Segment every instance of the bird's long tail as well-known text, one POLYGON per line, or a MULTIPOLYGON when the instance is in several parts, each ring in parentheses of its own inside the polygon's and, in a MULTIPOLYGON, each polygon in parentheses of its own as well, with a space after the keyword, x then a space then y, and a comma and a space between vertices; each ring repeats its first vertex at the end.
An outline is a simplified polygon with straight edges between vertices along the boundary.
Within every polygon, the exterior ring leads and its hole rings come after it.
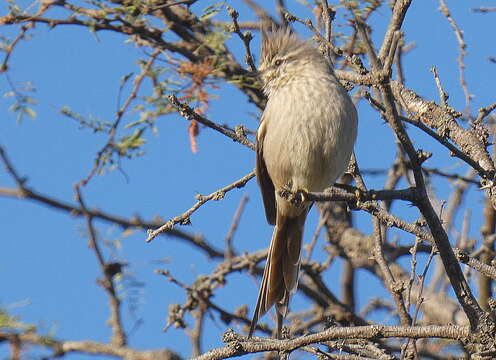
POLYGON ((281 216, 278 214, 273 234, 265 267, 256 307, 250 328, 249 337, 251 337, 256 327, 258 320, 274 305, 276 306, 277 318, 277 338, 281 337, 282 322, 287 313, 290 295, 296 290, 300 263, 300 255, 303 232, 307 211, 303 211, 300 215, 293 217, 281 216))

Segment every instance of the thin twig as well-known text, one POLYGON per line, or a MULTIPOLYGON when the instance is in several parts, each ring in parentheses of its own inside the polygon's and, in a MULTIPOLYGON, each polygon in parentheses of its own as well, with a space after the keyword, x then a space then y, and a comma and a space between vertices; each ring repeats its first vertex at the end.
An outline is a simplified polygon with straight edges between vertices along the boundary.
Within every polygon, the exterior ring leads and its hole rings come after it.
MULTIPOLYGON (((485 174, 486 170, 476 161, 470 156, 472 154, 467 154, 449 142, 447 138, 437 133, 431 129, 425 124, 419 120, 410 118, 409 117, 399 116, 399 119, 403 121, 413 125, 420 129, 443 145, 451 151, 452 155, 458 157, 469 165, 473 168, 482 176, 481 174, 485 174)), ((378 102, 367 92, 365 92, 364 97, 375 107, 379 109, 383 112, 385 111, 384 106, 378 102)))
POLYGON ((397 139, 402 145, 410 160, 415 181, 416 188, 419 192, 419 200, 416 204, 426 221, 430 229, 439 252, 451 284, 457 297, 473 328, 477 328, 484 313, 477 302, 460 268, 457 263, 447 235, 443 228, 440 220, 433 208, 426 189, 425 180, 421 168, 422 161, 417 152, 398 115, 395 105, 395 100, 393 96, 393 92, 390 84, 379 85, 384 101, 385 113, 384 115, 387 120, 397 139))
MULTIPOLYGON (((320 4, 322 8, 322 16, 324 24, 325 34, 326 43, 331 44, 332 44, 332 34, 331 29, 332 21, 334 17, 333 13, 331 17, 331 14, 327 0, 321 0, 320 4)), ((327 57, 331 60, 331 53, 332 49, 331 46, 327 46, 326 53, 327 57)))
POLYGON ((470 256, 461 249, 456 248, 455 251, 456 256, 460 262, 461 262, 476 270, 482 274, 492 279, 492 280, 496 280, 496 267, 486 264, 470 256))
POLYGON ((202 205, 211 200, 222 200, 226 193, 236 188, 241 188, 245 186, 247 182, 255 176, 255 172, 253 171, 240 179, 206 196, 198 195, 197 196, 198 201, 188 210, 182 214, 171 219, 167 222, 155 230, 148 230, 148 236, 145 242, 151 242, 155 237, 164 232, 170 231, 176 224, 186 225, 190 223, 190 216, 202 206, 202 205))
POLYGON ((6 53, 3 63, 0 66, 0 74, 7 71, 9 66, 8 65, 9 60, 13 52, 14 48, 18 45, 21 40, 25 38, 26 34, 27 31, 33 27, 34 27, 34 23, 32 23, 21 26, 21 30, 14 40, 7 46, 0 49, 6 53))
POLYGON ((168 349, 150 350, 138 350, 124 346, 118 346, 111 344, 107 344, 89 340, 81 341, 63 341, 58 339, 51 335, 43 336, 31 331, 23 333, 7 332, 0 330, 0 341, 5 340, 11 342, 19 341, 24 344, 36 345, 51 349, 59 357, 69 353, 87 354, 118 357, 124 359, 159 360, 181 360, 180 355, 168 349))
POLYGON ((142 84, 144 79, 152 67, 154 62, 161 51, 160 49, 156 49, 152 54, 147 62, 144 66, 140 75, 133 81, 134 85, 129 96, 123 105, 116 112, 115 119, 109 131, 109 136, 104 146, 97 153, 94 161, 94 165, 87 176, 79 182, 81 186, 85 186, 100 169, 103 165, 102 156, 111 149, 113 149, 115 137, 117 133, 117 129, 125 113, 128 109, 130 105, 137 97, 138 92, 142 84))
POLYGON ((481 7, 479 8, 471 8, 471 11, 476 12, 482 13, 486 13, 494 11, 496 11, 496 7, 481 7))
POLYGON ((373 218, 374 236, 374 257, 381 270, 383 280, 388 290, 394 299, 399 315, 401 324, 404 326, 410 326, 412 321, 405 306, 403 295, 403 285, 401 281, 397 282, 394 278, 392 273, 385 259, 382 247, 383 247, 382 243, 381 228, 379 224, 379 220, 375 217, 373 218))
POLYGON ((285 16, 286 8, 285 1, 283 0, 276 0, 276 9, 282 22, 285 28, 286 26, 287 28, 288 24, 287 20, 285 16))
POLYGON ((185 5, 189 6, 193 4, 199 0, 181 0, 170 3, 168 3, 156 6, 153 7, 153 10, 156 10, 174 6, 179 5, 185 5))
POLYGON ((438 72, 437 71, 436 67, 432 66, 430 70, 433 73, 441 102, 445 109, 449 109, 449 106, 447 102, 449 95, 442 87, 438 72))
MULTIPOLYGON (((25 179, 18 174, 3 148, 0 145, 0 157, 8 173, 12 176, 19 189, 13 189, 0 187, 0 196, 12 197, 32 200, 56 209, 62 210, 68 212, 73 216, 82 216, 86 213, 93 218, 98 219, 119 225, 124 228, 134 228, 149 229, 160 225, 155 221, 143 221, 137 216, 129 219, 114 215, 95 209, 87 209, 84 211, 81 206, 77 206, 52 197, 47 196, 30 188, 25 185, 25 179)), ((206 242, 201 235, 194 235, 176 229, 172 229, 162 234, 172 236, 184 240, 205 251, 210 257, 214 258, 223 257, 223 253, 206 242)))
POLYGON ((227 129, 219 125, 196 113, 192 108, 185 104, 180 102, 175 95, 166 96, 171 103, 178 109, 179 114, 189 121, 194 120, 202 124, 215 130, 237 142, 248 147, 253 150, 255 150, 255 145, 247 139, 245 135, 242 131, 236 132, 227 129))
POLYGON ((466 66, 464 60, 467 55, 466 49, 467 45, 465 41, 464 42, 463 32, 453 18, 445 1, 446 0, 439 0, 440 6, 439 11, 445 16, 453 30, 455 34, 457 41, 459 49, 459 55, 457 59, 459 70, 459 81, 464 93, 465 97, 465 107, 468 112, 469 110, 472 96, 469 92, 465 77, 465 70, 466 66))
POLYGON ((479 114, 474 122, 479 123, 481 123, 483 119, 489 115, 492 111, 496 109, 496 103, 494 103, 490 105, 489 106, 480 108, 479 110, 479 114))
POLYGON ((94 251, 104 279, 99 282, 105 290, 109 298, 111 313, 110 319, 108 321, 112 328, 112 334, 111 343, 116 346, 125 346, 127 342, 127 337, 123 328, 120 308, 121 302, 117 293, 113 277, 121 272, 121 268, 120 264, 112 263, 107 263, 104 259, 103 255, 98 243, 96 231, 93 225, 93 219, 86 206, 81 193, 81 185, 77 184, 75 187, 76 198, 80 205, 86 220, 86 224, 88 229, 90 244, 90 248, 94 251))
POLYGON ((321 212, 321 215, 319 219, 319 222, 315 230, 311 240, 309 244, 305 246, 306 252, 307 250, 306 261, 308 262, 310 261, 312 256, 313 250, 316 244, 321 231, 327 220, 328 213, 326 212, 324 216, 323 216, 321 212))
POLYGON ((242 41, 245 48, 246 53, 245 58, 246 63, 250 66, 251 71, 255 72, 257 71, 251 51, 250 47, 250 43, 253 37, 250 31, 243 34, 240 29, 240 27, 237 20, 240 14, 234 9, 229 7, 228 11, 233 21, 233 30, 239 37, 242 41))
POLYGON ((231 260, 235 253, 232 244, 233 239, 241 218, 241 216, 247 203, 249 199, 248 195, 244 194, 242 197, 234 215, 231 225, 225 238, 225 259, 229 261, 231 260))

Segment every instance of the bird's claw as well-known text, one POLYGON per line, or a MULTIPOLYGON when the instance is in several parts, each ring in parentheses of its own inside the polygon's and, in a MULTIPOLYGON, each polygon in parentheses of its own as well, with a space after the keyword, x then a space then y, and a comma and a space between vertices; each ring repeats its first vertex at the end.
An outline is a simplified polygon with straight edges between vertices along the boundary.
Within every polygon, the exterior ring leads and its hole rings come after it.
POLYGON ((309 191, 306 189, 298 189, 295 191, 287 187, 283 187, 279 192, 280 196, 284 198, 290 202, 292 204, 297 207, 301 207, 307 200, 309 191))
POLYGON ((300 207, 307 201, 309 191, 308 190, 303 188, 304 189, 299 189, 294 192, 292 202, 295 206, 300 207))
POLYGON ((494 181, 492 180, 486 180, 488 179, 481 181, 481 185, 480 190, 484 190, 492 188, 494 185, 494 181))

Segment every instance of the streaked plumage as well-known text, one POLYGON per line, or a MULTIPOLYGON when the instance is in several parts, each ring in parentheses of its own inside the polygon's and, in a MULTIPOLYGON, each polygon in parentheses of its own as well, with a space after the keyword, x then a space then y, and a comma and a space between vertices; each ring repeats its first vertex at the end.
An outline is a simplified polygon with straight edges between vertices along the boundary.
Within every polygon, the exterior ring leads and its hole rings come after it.
POLYGON ((321 191, 333 183, 345 171, 351 155, 356 136, 357 118, 356 110, 349 96, 336 78, 328 61, 317 49, 286 30, 278 30, 270 34, 264 33, 260 71, 268 100, 257 135, 257 150, 256 173, 261 190, 268 223, 275 226, 250 332, 251 336, 259 319, 275 304, 277 313, 277 334, 279 338, 283 319, 286 315, 290 296, 296 290, 304 225, 310 202, 298 207, 281 197, 278 192, 284 189, 292 190, 321 191))

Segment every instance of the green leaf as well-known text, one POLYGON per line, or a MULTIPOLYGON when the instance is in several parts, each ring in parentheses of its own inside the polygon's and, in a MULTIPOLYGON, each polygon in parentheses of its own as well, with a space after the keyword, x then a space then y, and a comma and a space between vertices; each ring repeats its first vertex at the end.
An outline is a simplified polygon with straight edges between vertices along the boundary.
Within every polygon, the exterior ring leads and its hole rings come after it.
POLYGON ((28 107, 24 107, 23 111, 33 120, 36 118, 36 111, 35 111, 32 109, 28 107))
POLYGON ((219 2, 209 6, 203 10, 203 14, 199 17, 200 21, 203 21, 208 19, 218 14, 222 9, 225 5, 226 1, 222 1, 220 2, 219 2))
POLYGON ((10 315, 6 310, 0 309, 0 328, 8 328, 18 330, 35 330, 36 328, 35 326, 30 324, 26 324, 20 321, 18 316, 14 316, 10 315))

